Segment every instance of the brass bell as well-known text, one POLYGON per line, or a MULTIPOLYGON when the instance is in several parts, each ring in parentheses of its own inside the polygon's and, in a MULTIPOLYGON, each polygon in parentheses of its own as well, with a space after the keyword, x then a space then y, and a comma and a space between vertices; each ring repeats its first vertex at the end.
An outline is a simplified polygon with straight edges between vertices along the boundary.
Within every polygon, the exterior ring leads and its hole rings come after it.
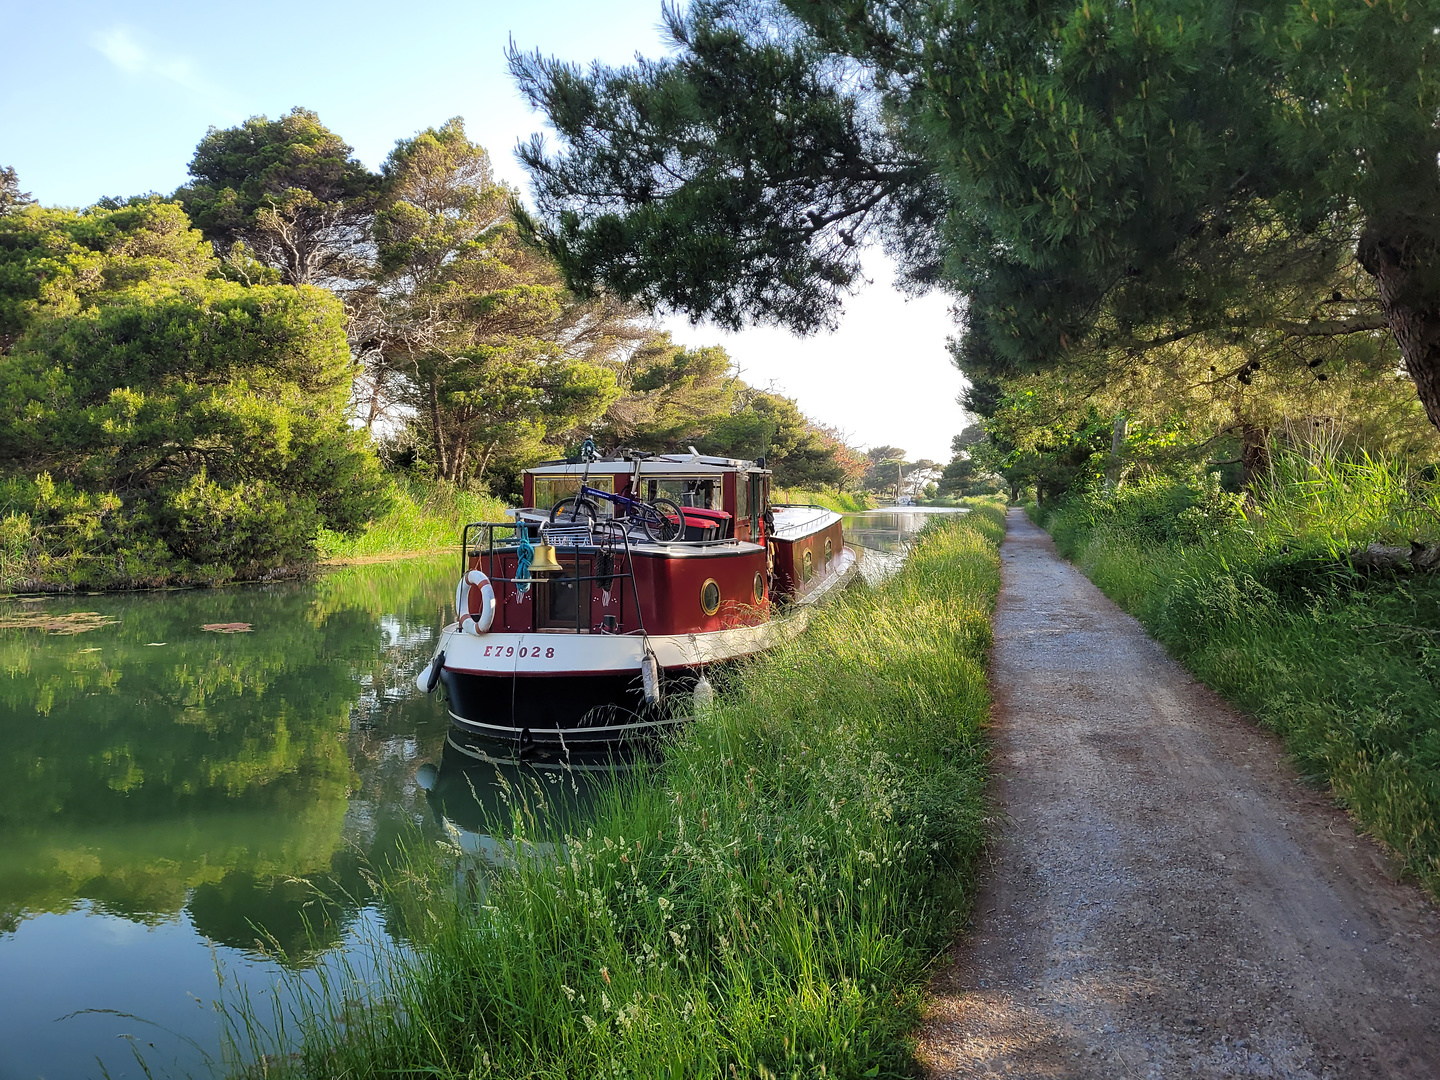
POLYGON ((531 576, 543 574, 558 573, 563 571, 563 566, 557 561, 554 546, 547 543, 536 544, 534 549, 535 553, 529 569, 531 576))

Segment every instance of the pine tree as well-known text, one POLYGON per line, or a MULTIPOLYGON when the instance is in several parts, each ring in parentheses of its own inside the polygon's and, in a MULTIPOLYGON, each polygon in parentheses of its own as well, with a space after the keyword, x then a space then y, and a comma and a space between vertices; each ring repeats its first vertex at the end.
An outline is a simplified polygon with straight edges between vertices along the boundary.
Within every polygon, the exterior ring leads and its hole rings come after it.
POLYGON ((964 298, 970 316, 963 356, 980 374, 1011 374, 1067 364, 1084 347, 1148 349, 1188 335, 1280 335, 1294 344, 1388 330, 1433 424, 1440 426, 1440 80, 1436 0, 1259 0, 1242 8, 1196 0, 1041 0, 1035 3, 864 0, 844 5, 801 0, 703 0, 668 19, 677 54, 630 68, 581 71, 529 56, 511 57, 523 89, 549 116, 566 147, 550 156, 534 143, 524 157, 536 181, 542 219, 535 226, 575 282, 729 322, 780 321, 806 332, 825 319, 856 279, 852 245, 879 236, 905 261, 912 283, 941 282, 964 298), (1355 293, 1324 288, 1352 260, 1365 271, 1355 293), (1276 276, 1300 303, 1280 312, 1268 293, 1276 276))

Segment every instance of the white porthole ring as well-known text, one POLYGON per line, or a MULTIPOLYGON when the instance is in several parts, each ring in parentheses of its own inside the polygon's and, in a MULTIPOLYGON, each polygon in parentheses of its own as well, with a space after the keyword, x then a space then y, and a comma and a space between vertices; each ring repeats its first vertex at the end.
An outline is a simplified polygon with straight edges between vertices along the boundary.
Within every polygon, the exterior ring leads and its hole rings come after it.
POLYGON ((493 623, 495 611, 495 594, 490 580, 484 572, 477 569, 468 571, 457 586, 456 607, 460 630, 477 636, 488 632, 493 623))

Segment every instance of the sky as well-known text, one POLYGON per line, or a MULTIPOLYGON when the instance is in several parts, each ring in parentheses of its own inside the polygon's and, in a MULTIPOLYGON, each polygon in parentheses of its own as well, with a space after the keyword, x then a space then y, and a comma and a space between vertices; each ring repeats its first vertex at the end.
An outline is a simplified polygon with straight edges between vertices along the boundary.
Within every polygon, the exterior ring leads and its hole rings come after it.
MULTIPOLYGON (((298 104, 314 110, 374 169, 398 139, 461 115, 471 138, 490 150, 497 176, 527 191, 513 148, 545 126, 512 85, 503 56, 509 42, 572 62, 620 64, 667 51, 659 28, 660 0, 509 0, 385 0, 206 3, 0 0, 0 164, 17 168, 22 188, 47 205, 86 206, 101 197, 172 190, 187 180, 186 164, 208 126, 230 127, 255 114, 280 115, 298 104)), ((858 446, 902 446, 911 458, 949 459, 949 443, 967 419, 956 401, 964 381, 950 363, 945 341, 954 331, 949 298, 936 294, 908 301, 892 288, 893 266, 874 250, 865 257, 869 285, 851 298, 838 331, 801 340, 783 330, 756 328, 733 334, 663 313, 659 322, 685 345, 722 344, 736 360, 748 382, 793 396, 807 416, 842 430, 858 446)))

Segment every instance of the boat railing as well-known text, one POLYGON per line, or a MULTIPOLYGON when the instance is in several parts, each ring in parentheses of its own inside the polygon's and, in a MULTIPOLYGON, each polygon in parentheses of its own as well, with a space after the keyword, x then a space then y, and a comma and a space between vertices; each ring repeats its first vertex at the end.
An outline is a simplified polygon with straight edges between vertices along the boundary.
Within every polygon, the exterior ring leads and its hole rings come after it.
MULTIPOLYGON (((594 629, 583 625, 581 612, 588 612, 590 605, 581 603, 580 583, 629 581, 638 633, 644 634, 643 613, 633 572, 632 551, 628 530, 601 526, 593 532, 589 526, 548 526, 517 518, 512 522, 467 522, 462 531, 461 578, 470 570, 470 559, 485 559, 485 575, 493 582, 525 587, 532 597, 532 626, 538 626, 534 584, 570 583, 576 587, 574 632, 578 634, 594 629), (496 556, 518 550, 521 540, 520 529, 526 529, 525 540, 529 541, 531 527, 536 529, 535 541, 552 544, 559 556, 566 552, 573 553, 575 574, 560 573, 543 576, 506 576, 496 572, 496 556), (624 556, 623 570, 618 559, 608 572, 580 575, 581 555, 609 553, 618 557, 623 546, 624 556), (496 532, 506 530, 510 534, 497 545, 496 532), (483 546, 479 539, 482 533, 484 537, 483 546), (476 539, 472 544, 472 530, 476 539)), ((622 589, 615 618, 617 627, 624 624, 624 602, 622 589)))
POLYGON ((777 522, 775 534, 778 539, 786 539, 783 534, 797 530, 802 530, 821 519, 821 515, 839 514, 840 512, 818 504, 771 503, 772 510, 813 510, 819 512, 812 517, 796 522, 784 524, 777 522))
MULTIPOLYGON (((710 547, 732 546, 742 542, 735 536, 709 539, 689 539, 677 538, 667 541, 655 541, 644 535, 642 528, 638 525, 625 526, 633 542, 650 546, 682 546, 687 549, 710 547)), ((523 521, 536 530, 543 527, 548 530, 563 527, 548 525, 548 512, 535 508, 522 508, 514 511, 517 521, 523 521)), ((594 527, 598 530, 609 528, 618 534, 626 518, 604 517, 596 522, 594 527)), ((501 526, 507 523, 492 523, 501 526)))

